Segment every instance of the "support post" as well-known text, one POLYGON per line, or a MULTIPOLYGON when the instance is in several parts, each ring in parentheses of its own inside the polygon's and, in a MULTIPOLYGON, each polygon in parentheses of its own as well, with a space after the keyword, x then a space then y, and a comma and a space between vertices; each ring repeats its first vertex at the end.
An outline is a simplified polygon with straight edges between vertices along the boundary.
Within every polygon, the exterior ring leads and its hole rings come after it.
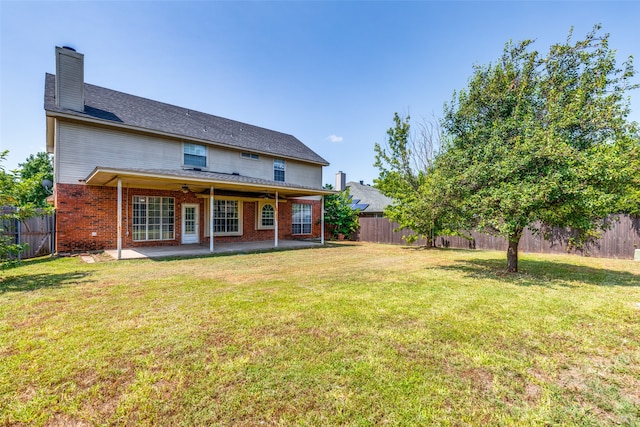
POLYGON ((209 214, 210 212, 209 219, 210 244, 210 252, 213 253, 214 251, 214 188, 212 185, 210 188, 210 199, 209 214))
POLYGON ((122 244, 122 182, 120 177, 118 177, 117 184, 117 260, 121 260, 122 244))
POLYGON ((324 207, 324 195, 322 195, 321 198, 321 244, 324 245, 325 243, 325 225, 324 218, 325 214, 324 207))
POLYGON ((275 193, 275 204, 274 225, 274 247, 277 248, 278 246, 278 227, 279 205, 279 200, 278 202, 279 196, 277 190, 275 193))

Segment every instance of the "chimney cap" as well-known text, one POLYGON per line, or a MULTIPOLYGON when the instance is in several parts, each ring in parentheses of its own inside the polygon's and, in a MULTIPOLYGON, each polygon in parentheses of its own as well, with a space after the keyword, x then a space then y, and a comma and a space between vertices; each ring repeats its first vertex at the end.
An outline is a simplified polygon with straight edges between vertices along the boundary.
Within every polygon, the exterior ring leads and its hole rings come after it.
POLYGON ((76 52, 76 49, 69 46, 64 46, 61 48, 65 49, 70 50, 74 52, 76 52))

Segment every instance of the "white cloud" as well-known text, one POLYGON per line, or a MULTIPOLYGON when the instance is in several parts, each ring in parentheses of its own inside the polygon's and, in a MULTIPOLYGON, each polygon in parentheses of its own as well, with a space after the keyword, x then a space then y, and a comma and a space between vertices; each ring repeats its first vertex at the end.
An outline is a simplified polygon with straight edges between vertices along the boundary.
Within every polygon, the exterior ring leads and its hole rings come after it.
POLYGON ((334 134, 330 135, 325 139, 327 139, 334 143, 338 143, 343 141, 343 137, 342 136, 338 136, 334 134))

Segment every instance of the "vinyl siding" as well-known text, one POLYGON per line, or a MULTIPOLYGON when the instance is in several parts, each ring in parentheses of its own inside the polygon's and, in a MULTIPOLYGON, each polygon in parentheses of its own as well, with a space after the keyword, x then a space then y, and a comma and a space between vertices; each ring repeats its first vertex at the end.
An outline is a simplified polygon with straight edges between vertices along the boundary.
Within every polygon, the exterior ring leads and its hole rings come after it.
MULTIPOLYGON (((97 167, 165 169, 180 169, 183 165, 183 141, 131 133, 123 131, 96 127, 62 121, 57 121, 56 132, 56 178, 59 183, 77 184, 79 180, 84 179, 97 167)), ((241 151, 231 150, 208 145, 207 154, 207 170, 225 173, 238 173, 245 176, 273 180, 273 157, 261 154, 258 161, 241 158, 241 151)), ((286 159, 286 183, 315 187, 322 187, 322 166, 309 164, 286 159)))
POLYGON ((56 162, 59 174, 58 178, 60 183, 77 184, 79 180, 85 179, 96 166, 120 168, 144 168, 179 169, 182 163, 181 153, 182 147, 181 143, 149 136, 132 134, 124 132, 87 126, 65 122, 59 122, 57 144, 58 150, 56 162))

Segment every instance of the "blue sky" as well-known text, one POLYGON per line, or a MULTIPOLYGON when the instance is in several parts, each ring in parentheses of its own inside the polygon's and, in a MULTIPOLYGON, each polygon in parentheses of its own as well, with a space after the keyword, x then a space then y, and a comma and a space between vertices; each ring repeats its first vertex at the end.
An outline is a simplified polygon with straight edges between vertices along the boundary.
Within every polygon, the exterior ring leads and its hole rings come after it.
MULTIPOLYGON (((443 104, 451 99, 453 91, 464 88, 475 64, 485 64, 498 58, 507 40, 536 39, 536 48, 545 52, 551 43, 564 41, 571 26, 575 27, 575 38, 581 38, 598 22, 605 32, 611 33, 610 46, 617 49, 619 64, 631 54, 640 59, 640 2, 428 2, 337 2, 292 2, 50 1, 0 1, 0 150, 10 149, 6 168, 13 169, 30 154, 45 150, 45 118, 43 108, 44 72, 55 73, 54 47, 68 45, 85 55, 85 82, 292 134, 332 164, 324 170, 324 182, 333 184, 336 171, 346 171, 348 180, 372 182, 379 172, 373 167, 375 142, 384 143, 394 112, 410 113, 413 119, 441 114, 443 104)), ((632 119, 640 122, 640 90, 632 94, 632 119)))

